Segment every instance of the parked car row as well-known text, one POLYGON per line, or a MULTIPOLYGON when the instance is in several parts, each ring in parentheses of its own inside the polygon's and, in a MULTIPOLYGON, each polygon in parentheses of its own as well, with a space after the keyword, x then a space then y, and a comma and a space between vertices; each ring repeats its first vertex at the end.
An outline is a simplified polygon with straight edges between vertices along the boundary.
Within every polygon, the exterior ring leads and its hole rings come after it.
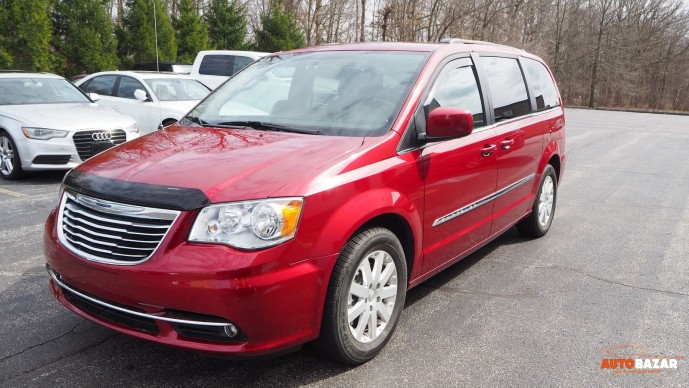
POLYGON ((98 153, 139 136, 147 134, 174 123, 181 118, 216 87, 249 64, 268 53, 217 50, 200 52, 193 66, 171 62, 135 63, 135 71, 113 71, 73 76, 67 81, 58 75, 6 71, 0 74, 0 178, 17 179, 26 171, 37 170, 70 169, 98 153))

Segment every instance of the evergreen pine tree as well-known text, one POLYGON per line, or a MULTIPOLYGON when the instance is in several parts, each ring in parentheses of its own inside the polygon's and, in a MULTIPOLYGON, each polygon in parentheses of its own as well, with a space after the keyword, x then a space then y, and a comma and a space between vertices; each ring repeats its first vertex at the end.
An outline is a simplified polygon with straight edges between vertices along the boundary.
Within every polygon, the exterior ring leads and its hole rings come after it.
POLYGON ((303 33, 298 24, 297 19, 293 12, 286 9, 281 1, 277 0, 272 0, 268 12, 262 15, 260 19, 262 24, 261 29, 256 31, 256 42, 255 46, 258 51, 272 52, 295 49, 304 47, 306 43, 303 33))
POLYGON ((15 69, 31 71, 52 71, 55 59, 50 50, 52 31, 49 13, 50 0, 4 0, 0 4, 4 10, 0 27, 0 65, 10 65, 15 69))
POLYGON ((127 10, 123 17, 123 27, 117 29, 118 43, 118 52, 123 68, 130 68, 133 62, 143 62, 156 61, 156 37, 154 19, 154 5, 157 25, 158 57, 159 61, 175 61, 177 56, 177 46, 174 32, 167 8, 167 3, 160 0, 127 0, 126 5, 127 10))
POLYGON ((205 24, 201 18, 197 15, 195 7, 191 0, 181 0, 178 5, 179 9, 179 17, 173 20, 178 47, 177 52, 177 60, 181 62, 192 63, 197 53, 208 48, 208 32, 205 24))
POLYGON ((116 53, 116 41, 114 36, 113 25, 106 10, 104 0, 59 0, 54 3, 53 18, 53 46, 62 60, 60 68, 62 74, 69 75, 81 73, 91 73, 106 70, 115 70, 118 66, 118 59, 116 53))
POLYGON ((239 50, 247 48, 245 42, 247 32, 245 8, 241 6, 234 0, 210 0, 207 13, 204 16, 208 27, 210 47, 217 49, 232 49, 239 50))
POLYGON ((9 47, 8 42, 6 37, 7 35, 6 29, 8 16, 8 12, 6 2, 2 0, 0 0, 0 69, 9 69, 12 65, 12 58, 9 52, 9 47))

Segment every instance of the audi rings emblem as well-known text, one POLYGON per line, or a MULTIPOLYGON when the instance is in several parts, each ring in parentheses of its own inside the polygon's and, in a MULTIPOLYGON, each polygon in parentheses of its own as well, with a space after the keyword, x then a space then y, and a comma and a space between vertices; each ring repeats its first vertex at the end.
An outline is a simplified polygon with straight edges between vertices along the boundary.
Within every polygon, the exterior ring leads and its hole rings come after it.
POLYGON ((112 139, 112 134, 108 132, 96 132, 91 135, 91 136, 94 141, 107 141, 112 139))

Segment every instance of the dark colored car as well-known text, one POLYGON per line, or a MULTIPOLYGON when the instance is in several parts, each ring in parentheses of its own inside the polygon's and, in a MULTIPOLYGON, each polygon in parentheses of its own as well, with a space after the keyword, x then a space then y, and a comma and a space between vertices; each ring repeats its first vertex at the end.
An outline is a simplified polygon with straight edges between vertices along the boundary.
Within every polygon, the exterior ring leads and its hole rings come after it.
POLYGON ((241 71, 200 103, 177 124, 96 156, 66 175, 59 204, 46 221, 44 242, 52 291, 61 303, 77 314, 119 332, 160 343, 214 354, 252 356, 292 350, 311 340, 325 355, 353 365, 373 358, 391 338, 403 308, 407 291, 481 247, 515 225, 525 236, 543 237, 552 225, 558 187, 565 165, 565 121, 559 94, 550 71, 541 59, 522 50, 481 42, 463 41, 451 44, 362 44, 319 47, 267 56, 241 71))

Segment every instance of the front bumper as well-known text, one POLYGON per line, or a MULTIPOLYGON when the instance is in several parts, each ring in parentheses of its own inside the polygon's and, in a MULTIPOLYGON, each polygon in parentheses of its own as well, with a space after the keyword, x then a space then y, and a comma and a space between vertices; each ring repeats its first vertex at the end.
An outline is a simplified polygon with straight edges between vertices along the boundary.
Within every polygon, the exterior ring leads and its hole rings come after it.
MULTIPOLYGON (((42 140, 26 139, 23 135, 17 136, 15 140, 19 153, 21 161, 22 169, 27 171, 38 170, 62 170, 71 169, 77 166, 83 162, 76 149, 73 137, 76 132, 70 132, 65 138, 55 138, 47 140, 42 140), (55 160, 57 158, 65 158, 68 163, 41 163, 41 159, 51 159, 55 160)), ((126 135, 126 142, 139 137, 139 133, 129 132, 125 131, 126 135)))
MULTIPOLYGON (((154 255, 141 265, 117 266, 92 262, 79 258, 64 248, 57 239, 55 227, 55 210, 46 223, 44 242, 52 292, 61 303, 77 314, 116 331, 144 339, 185 349, 221 355, 256 356, 288 350, 316 338, 319 333, 323 304, 331 269, 338 254, 303 260, 285 260, 280 248, 257 252, 238 252, 225 247, 186 243, 177 239, 178 231, 173 230, 154 255), (223 335, 230 324, 237 328, 235 336, 223 335)), ((183 219, 176 227, 186 224, 183 219)))

